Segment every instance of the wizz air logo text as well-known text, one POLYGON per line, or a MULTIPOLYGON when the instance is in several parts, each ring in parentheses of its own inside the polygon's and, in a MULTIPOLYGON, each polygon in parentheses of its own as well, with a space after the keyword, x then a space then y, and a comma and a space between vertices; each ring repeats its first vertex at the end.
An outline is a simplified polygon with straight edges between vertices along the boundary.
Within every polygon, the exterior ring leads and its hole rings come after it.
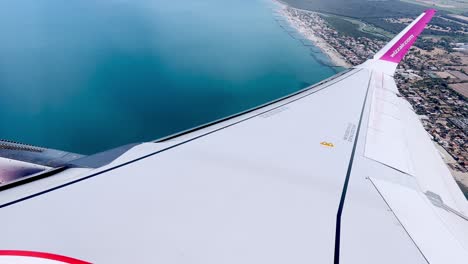
POLYGON ((412 33, 408 38, 395 49, 390 56, 393 58, 394 57, 410 42, 411 42, 412 39, 414 39, 414 35, 412 33))

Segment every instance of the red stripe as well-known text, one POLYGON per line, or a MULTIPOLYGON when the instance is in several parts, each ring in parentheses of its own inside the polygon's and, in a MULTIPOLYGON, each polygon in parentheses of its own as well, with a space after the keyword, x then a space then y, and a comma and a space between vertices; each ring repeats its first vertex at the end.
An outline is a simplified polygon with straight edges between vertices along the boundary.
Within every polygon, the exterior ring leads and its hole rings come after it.
POLYGON ((30 257, 46 259, 62 262, 70 264, 92 264, 89 262, 87 262, 73 258, 67 257, 65 256, 48 253, 40 252, 29 251, 15 250, 0 250, 0 256, 19 256, 30 257))

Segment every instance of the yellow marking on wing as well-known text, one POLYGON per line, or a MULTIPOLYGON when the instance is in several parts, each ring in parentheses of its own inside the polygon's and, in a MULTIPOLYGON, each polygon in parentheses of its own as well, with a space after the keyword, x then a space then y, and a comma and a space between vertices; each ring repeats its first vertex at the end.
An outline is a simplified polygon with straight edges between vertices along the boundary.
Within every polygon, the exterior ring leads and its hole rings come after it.
POLYGON ((320 144, 327 147, 334 147, 334 144, 329 142, 321 142, 320 144))

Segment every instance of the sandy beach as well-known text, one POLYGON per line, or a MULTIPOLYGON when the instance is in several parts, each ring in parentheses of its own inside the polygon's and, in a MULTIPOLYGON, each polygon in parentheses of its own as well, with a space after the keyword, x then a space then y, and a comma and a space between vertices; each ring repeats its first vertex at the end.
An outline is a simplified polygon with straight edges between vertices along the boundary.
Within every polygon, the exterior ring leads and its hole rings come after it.
MULTIPOLYGON (((329 57, 330 60, 334 65, 348 68, 352 66, 340 53, 322 38, 314 31, 314 29, 308 26, 302 21, 296 17, 292 16, 288 11, 289 6, 277 0, 273 0, 278 6, 278 13, 285 18, 288 23, 302 35, 309 40, 325 54, 329 57)), ((321 22, 325 23, 324 21, 321 22)))

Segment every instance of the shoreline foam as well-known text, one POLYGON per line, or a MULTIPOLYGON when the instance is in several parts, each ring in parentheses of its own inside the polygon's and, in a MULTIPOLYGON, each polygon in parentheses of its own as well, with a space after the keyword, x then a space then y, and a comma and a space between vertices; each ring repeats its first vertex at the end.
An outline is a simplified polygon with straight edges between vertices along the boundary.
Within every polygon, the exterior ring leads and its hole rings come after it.
POLYGON ((282 2, 277 0, 273 0, 278 6, 278 13, 288 22, 290 26, 296 30, 303 36, 310 41, 326 55, 335 66, 343 67, 348 68, 352 66, 337 50, 326 41, 322 38, 302 21, 290 15, 286 9, 291 7, 286 4, 282 2))

